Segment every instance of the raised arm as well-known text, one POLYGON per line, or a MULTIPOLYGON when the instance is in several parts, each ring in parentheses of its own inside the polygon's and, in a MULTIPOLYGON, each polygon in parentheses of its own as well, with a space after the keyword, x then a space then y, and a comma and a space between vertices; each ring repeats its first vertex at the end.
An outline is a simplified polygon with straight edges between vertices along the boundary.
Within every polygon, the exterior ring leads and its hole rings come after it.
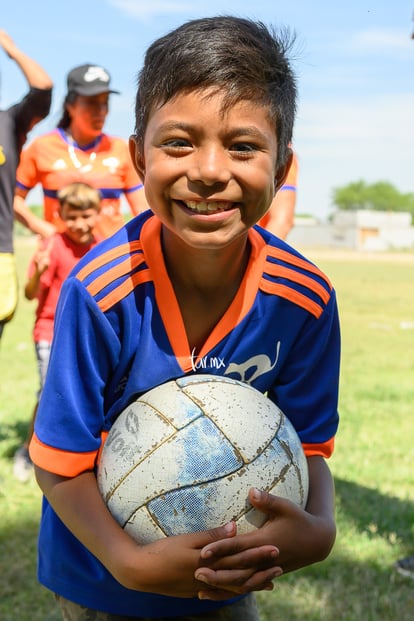
POLYGON ((52 89, 53 83, 50 77, 44 69, 34 60, 18 48, 6 31, 0 29, 0 45, 8 56, 17 63, 25 77, 30 87, 41 89, 52 89))

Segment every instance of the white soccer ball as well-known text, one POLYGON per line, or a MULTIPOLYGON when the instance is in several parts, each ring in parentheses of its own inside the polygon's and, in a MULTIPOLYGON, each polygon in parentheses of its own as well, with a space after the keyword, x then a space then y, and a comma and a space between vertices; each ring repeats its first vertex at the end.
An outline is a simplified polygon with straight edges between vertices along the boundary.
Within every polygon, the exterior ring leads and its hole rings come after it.
POLYGON ((247 498, 249 488, 255 487, 289 499, 302 507, 306 505, 308 490, 308 472, 306 459, 299 439, 291 423, 276 405, 260 392, 246 384, 229 378, 209 375, 193 375, 165 383, 145 393, 122 412, 111 429, 104 445, 98 470, 98 486, 109 510, 121 526, 137 541, 146 543, 168 536, 205 530, 222 525, 231 520, 236 521, 239 534, 247 532, 264 524, 266 516, 253 508, 247 498))

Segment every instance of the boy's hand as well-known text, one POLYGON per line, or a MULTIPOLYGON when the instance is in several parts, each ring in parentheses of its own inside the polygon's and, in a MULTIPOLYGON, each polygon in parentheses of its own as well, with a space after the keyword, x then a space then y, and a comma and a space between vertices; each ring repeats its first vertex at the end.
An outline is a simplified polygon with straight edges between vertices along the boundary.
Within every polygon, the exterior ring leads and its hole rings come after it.
MULTIPOLYGON (((249 499, 252 505, 267 515, 267 520, 262 527, 250 533, 211 543, 202 549, 201 556, 206 563, 195 572, 196 579, 218 589, 223 588, 240 592, 255 590, 258 583, 260 589, 271 589, 271 584, 265 585, 262 580, 263 568, 256 564, 260 554, 271 544, 278 544, 279 554, 277 561, 281 568, 278 574, 274 566, 274 577, 286 572, 323 560, 331 549, 335 535, 335 527, 330 515, 316 515, 302 509, 288 500, 254 489, 249 491, 249 499), (234 582, 238 576, 245 579, 242 589, 237 591, 234 582)), ((214 599, 214 592, 201 592, 199 596, 214 599)))
POLYGON ((46 245, 43 240, 40 240, 38 249, 35 254, 33 258, 38 274, 41 275, 47 270, 50 264, 51 258, 51 254, 53 246, 53 240, 49 241, 46 245))
POLYGON ((50 264, 50 253, 46 250, 42 250, 44 251, 37 251, 33 258, 33 260, 36 266, 37 271, 40 275, 44 273, 46 271, 50 264))
POLYGON ((95 474, 91 471, 84 472, 73 478, 64 477, 35 466, 36 477, 40 487, 61 520, 70 528, 73 533, 102 563, 120 584, 127 588, 145 592, 178 597, 204 597, 221 601, 229 599, 238 594, 271 587, 271 581, 275 574, 275 546, 263 546, 243 553, 243 564, 239 563, 234 555, 228 560, 213 556, 208 560, 203 559, 200 552, 216 542, 222 543, 237 536, 234 522, 207 531, 164 538, 149 544, 139 544, 119 525, 110 513, 99 491, 95 474), (215 570, 225 569, 225 579, 219 580, 218 586, 209 586, 198 580, 195 574, 202 565, 215 570))
POLYGON ((113 571, 114 576, 127 588, 179 597, 201 597, 218 601, 227 600, 237 595, 252 591, 272 588, 271 580, 281 573, 279 567, 274 568, 277 552, 273 546, 264 546, 257 550, 251 550, 246 553, 242 563, 236 563, 237 567, 233 568, 226 560, 213 558, 210 566, 215 569, 223 568, 223 574, 218 585, 207 585, 197 580, 196 568, 205 563, 201 558, 199 551, 215 541, 223 541, 236 535, 236 526, 232 522, 222 527, 203 532, 169 537, 135 548, 135 554, 126 565, 123 554, 122 574, 117 570, 113 571), (255 570, 250 569, 253 564, 255 570))
MULTIPOLYGON (((133 551, 129 548, 122 552, 118 546, 117 553, 112 557, 117 567, 108 567, 117 580, 127 588, 156 593, 168 596, 183 597, 196 597, 203 585, 194 577, 194 571, 200 562, 200 551, 203 547, 216 540, 221 540, 235 535, 236 531, 234 523, 229 523, 222 527, 203 532, 167 537, 146 545, 135 545, 133 551), (121 554, 121 564, 117 566, 117 555, 121 554), (130 560, 125 563, 126 557, 130 560)), ((207 591, 214 591, 216 600, 227 600, 234 596, 234 592, 227 591, 225 587, 217 589, 207 587, 207 591)))

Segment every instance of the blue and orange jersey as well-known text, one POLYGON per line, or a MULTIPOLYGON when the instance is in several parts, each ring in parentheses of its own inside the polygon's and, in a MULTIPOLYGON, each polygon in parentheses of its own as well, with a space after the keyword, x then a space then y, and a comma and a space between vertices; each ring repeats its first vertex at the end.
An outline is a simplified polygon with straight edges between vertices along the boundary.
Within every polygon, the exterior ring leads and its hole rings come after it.
MULTIPOLYGON (((59 350, 59 359, 53 363, 52 381, 67 383, 69 377, 77 384, 70 392, 74 400, 66 406, 82 419, 89 410, 93 418, 87 422, 94 439, 88 436, 83 446, 77 433, 73 440, 73 449, 80 459, 83 452, 87 452, 88 467, 93 467, 101 440, 101 432, 108 431, 115 416, 136 396, 163 382, 187 374, 199 372, 226 375, 245 381, 269 395, 292 421, 309 453, 330 456, 337 420, 337 383, 339 356, 339 342, 335 295, 329 280, 317 267, 284 244, 257 227, 249 232, 251 249, 250 260, 242 283, 230 306, 212 331, 200 351, 190 350, 179 305, 162 257, 160 237, 161 225, 159 219, 147 212, 145 218, 137 218, 111 240, 106 240, 88 254, 87 262, 81 261, 63 287, 60 324, 79 322, 79 340, 57 322, 54 348, 59 350), (83 384, 87 377, 95 377, 96 393, 83 384), (59 380, 59 368, 62 364, 66 369, 59 380), (320 381, 321 374, 333 381, 320 381), (68 367, 73 359, 74 369, 68 367)), ((51 427, 42 425, 41 414, 36 434, 42 445, 37 456, 43 466, 50 462, 47 447, 51 427)), ((67 438, 66 452, 71 450, 71 439, 67 438)), ((49 397, 43 405, 47 411, 50 406, 49 397)), ((59 472, 71 476, 77 472, 59 472)))
POLYGON ((44 219, 57 225, 58 230, 62 230, 58 211, 59 207, 57 192, 66 185, 73 182, 84 182, 100 190, 102 197, 102 203, 99 221, 96 231, 99 237, 107 237, 124 225, 121 210, 121 195, 139 190, 142 186, 131 160, 126 142, 120 138, 101 134, 89 145, 82 147, 71 141, 62 129, 56 129, 51 132, 37 138, 23 150, 16 176, 18 188, 28 191, 41 183, 44 199, 44 219))
MULTIPOLYGON (((30 451, 35 464, 58 475, 72 477, 97 467, 103 443, 116 417, 138 396, 166 381, 193 374, 206 373, 234 378, 250 384, 273 400, 292 422, 308 455, 331 456, 338 423, 338 388, 340 345, 339 326, 335 292, 324 273, 287 244, 258 226, 249 231, 250 257, 241 285, 233 300, 198 352, 190 347, 179 304, 163 258, 160 220, 148 210, 132 220, 112 237, 103 241, 82 258, 62 286, 55 321, 55 330, 47 376, 39 406, 30 451)), ((213 602, 159 596, 123 588, 65 527, 44 498, 39 549, 49 551, 39 557, 39 579, 48 588, 87 607, 125 615, 162 616, 167 608, 170 615, 194 614, 212 609, 213 602)))

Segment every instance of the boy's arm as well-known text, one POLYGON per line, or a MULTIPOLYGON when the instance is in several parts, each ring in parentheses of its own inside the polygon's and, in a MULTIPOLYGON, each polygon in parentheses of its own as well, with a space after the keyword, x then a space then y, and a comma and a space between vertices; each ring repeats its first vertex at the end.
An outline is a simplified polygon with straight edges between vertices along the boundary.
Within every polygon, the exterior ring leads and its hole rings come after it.
MULTIPOLYGON (((267 515, 268 519, 262 528, 249 534, 237 536, 231 539, 214 542, 202 550, 201 555, 207 561, 217 558, 227 559, 228 565, 237 563, 241 565, 248 559, 253 549, 267 543, 277 546, 280 552, 278 562, 285 573, 324 560, 332 549, 336 535, 336 529, 334 515, 334 489, 333 480, 325 459, 319 456, 308 457, 309 473, 309 497, 305 511, 288 500, 255 490, 250 490, 249 499, 254 506, 267 515)), ((226 571, 221 569, 217 571, 203 566, 196 571, 196 578, 210 586, 222 587, 227 578, 226 571)), ((209 598, 214 600, 214 593, 210 593, 209 598)), ((249 581, 244 586, 249 588, 249 581)))
MULTIPOLYGON (((240 572, 237 573, 237 585, 231 585, 229 580, 222 586, 208 589, 193 576, 200 563, 200 550, 213 541, 235 535, 235 525, 231 523, 225 526, 200 533, 170 537, 145 545, 139 545, 116 522, 107 508, 100 494, 94 472, 85 472, 73 478, 61 477, 35 466, 36 477, 39 485, 55 511, 60 518, 79 541, 92 552, 121 584, 127 588, 177 597, 196 597, 201 590, 214 591, 214 600, 227 600, 243 590, 240 586, 240 572)), ((275 571, 273 567, 262 571, 262 583, 267 586, 274 575, 275 571)), ((267 551, 264 555, 269 558, 267 551)))
POLYGON ((329 468, 324 458, 320 456, 313 456, 308 458, 309 476, 309 493, 307 505, 305 511, 297 510, 296 506, 289 502, 264 494, 259 503, 258 509, 263 502, 261 510, 269 514, 268 526, 269 532, 276 536, 280 552, 279 561, 285 573, 324 560, 329 554, 334 544, 336 536, 335 512, 335 494, 332 476, 329 468))

